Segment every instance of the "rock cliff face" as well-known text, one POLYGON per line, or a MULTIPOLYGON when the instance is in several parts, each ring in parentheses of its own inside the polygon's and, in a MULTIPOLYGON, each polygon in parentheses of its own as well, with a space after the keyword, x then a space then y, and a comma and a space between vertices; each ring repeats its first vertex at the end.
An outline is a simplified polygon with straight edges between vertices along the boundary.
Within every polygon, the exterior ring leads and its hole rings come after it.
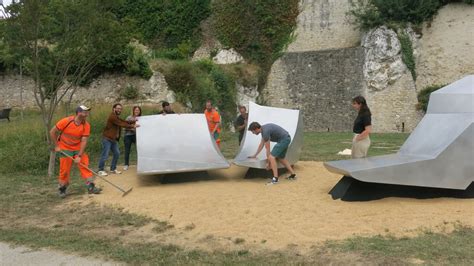
POLYGON ((416 82, 402 60, 401 45, 396 32, 386 27, 381 27, 364 33, 354 30, 354 26, 349 23, 347 13, 350 9, 350 1, 313 0, 309 1, 301 1, 302 12, 298 18, 297 35, 296 40, 290 45, 286 54, 273 65, 263 92, 263 99, 266 104, 303 110, 306 130, 327 131, 350 131, 356 114, 349 107, 351 98, 359 94, 365 96, 373 114, 373 127, 375 132, 408 132, 414 129, 423 115, 416 108, 418 91, 429 85, 450 83, 474 71, 474 6, 463 4, 450 4, 442 8, 432 22, 424 24, 421 34, 417 35, 409 28, 403 30, 409 37, 412 43, 418 77, 416 82))
POLYGON ((418 75, 416 83, 418 91, 433 84, 448 84, 465 76, 474 73, 474 5, 460 4, 450 4, 439 10, 438 15, 434 18, 432 22, 424 24, 419 46, 419 54, 416 67, 418 75))
MULTIPOLYGON (((365 53, 365 60, 363 69, 365 84, 365 92, 363 93, 372 111, 373 130, 377 132, 391 132, 410 131, 414 129, 421 118, 421 113, 416 110, 417 98, 417 94, 414 81, 410 72, 402 61, 401 49, 401 45, 396 32, 383 26, 368 32, 363 36, 361 45, 364 49, 365 53)), ((406 29, 405 32, 410 38, 413 45, 415 56, 417 53, 417 38, 414 32, 410 29, 406 29)))
POLYGON ((350 19, 346 14, 349 9, 351 0, 300 0, 300 8, 301 12, 298 18, 295 41, 289 45, 288 52, 298 52, 345 48, 357 46, 360 42, 360 32, 350 23, 350 19))

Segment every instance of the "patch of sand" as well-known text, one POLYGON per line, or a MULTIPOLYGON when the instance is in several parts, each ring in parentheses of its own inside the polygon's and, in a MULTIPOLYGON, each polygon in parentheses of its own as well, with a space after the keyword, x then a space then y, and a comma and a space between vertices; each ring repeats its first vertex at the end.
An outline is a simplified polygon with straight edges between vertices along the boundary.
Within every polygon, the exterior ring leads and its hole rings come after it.
POLYGON ((285 249, 297 247, 301 252, 328 240, 344 239, 355 235, 359 236, 384 235, 389 234, 397 236, 418 234, 422 229, 441 231, 456 223, 474 227, 474 199, 438 198, 432 199, 388 198, 365 202, 347 202, 332 199, 328 192, 340 179, 340 176, 327 171, 321 162, 300 162, 295 166, 298 176, 298 181, 288 181, 281 178, 280 185, 266 186, 267 179, 261 178, 243 179, 247 169, 235 166, 225 170, 212 171, 207 178, 197 173, 188 173, 165 178, 167 183, 161 183, 158 176, 137 177, 134 167, 120 175, 110 175, 108 179, 126 188, 133 186, 133 191, 124 197, 112 187, 102 182, 103 194, 93 197, 96 202, 122 207, 131 212, 146 215, 163 221, 167 221, 175 226, 175 234, 169 234, 169 242, 191 247, 199 247, 209 245, 226 249, 245 245, 267 249, 285 249))

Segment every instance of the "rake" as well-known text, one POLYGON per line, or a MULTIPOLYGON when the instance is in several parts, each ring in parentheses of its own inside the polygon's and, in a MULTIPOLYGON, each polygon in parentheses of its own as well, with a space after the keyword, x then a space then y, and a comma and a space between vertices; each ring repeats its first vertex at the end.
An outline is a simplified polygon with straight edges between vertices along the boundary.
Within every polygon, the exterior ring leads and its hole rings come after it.
MULTIPOLYGON (((117 185, 111 182, 94 171, 89 168, 83 164, 79 162, 80 165, 85 168, 91 172, 96 176, 102 179, 103 180, 107 183, 111 185, 115 188, 119 190, 123 193, 122 196, 123 197, 125 196, 132 191, 133 187, 129 188, 131 189, 125 190, 123 189, 117 185)), ((61 153, 65 156, 73 160, 75 159, 61 150, 60 153, 61 153)))

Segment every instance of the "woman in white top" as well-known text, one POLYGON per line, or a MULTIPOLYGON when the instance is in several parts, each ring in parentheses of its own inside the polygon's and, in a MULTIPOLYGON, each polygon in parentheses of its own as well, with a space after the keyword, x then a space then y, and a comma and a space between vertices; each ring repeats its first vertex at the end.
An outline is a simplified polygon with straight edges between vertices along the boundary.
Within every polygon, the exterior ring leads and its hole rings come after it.
MULTIPOLYGON (((136 133, 135 128, 131 128, 129 129, 125 129, 124 143, 125 145, 125 163, 123 171, 124 170, 128 170, 129 166, 129 158, 130 156, 132 143, 135 143, 136 146, 136 133)), ((138 121, 138 117, 141 116, 142 112, 141 108, 138 106, 133 106, 132 111, 132 115, 128 116, 126 119, 128 121, 138 121)))

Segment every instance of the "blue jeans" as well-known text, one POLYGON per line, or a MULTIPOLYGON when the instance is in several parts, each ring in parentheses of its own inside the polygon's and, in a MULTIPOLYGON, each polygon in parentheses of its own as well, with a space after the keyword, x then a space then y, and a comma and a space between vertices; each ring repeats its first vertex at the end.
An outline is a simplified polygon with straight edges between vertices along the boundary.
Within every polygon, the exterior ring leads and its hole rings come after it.
POLYGON ((99 163, 99 171, 104 171, 105 162, 108 158, 109 154, 109 151, 112 150, 113 154, 113 156, 110 169, 112 171, 116 170, 116 168, 120 153, 118 143, 117 141, 114 141, 103 138, 102 141, 103 150, 102 151, 99 163))

